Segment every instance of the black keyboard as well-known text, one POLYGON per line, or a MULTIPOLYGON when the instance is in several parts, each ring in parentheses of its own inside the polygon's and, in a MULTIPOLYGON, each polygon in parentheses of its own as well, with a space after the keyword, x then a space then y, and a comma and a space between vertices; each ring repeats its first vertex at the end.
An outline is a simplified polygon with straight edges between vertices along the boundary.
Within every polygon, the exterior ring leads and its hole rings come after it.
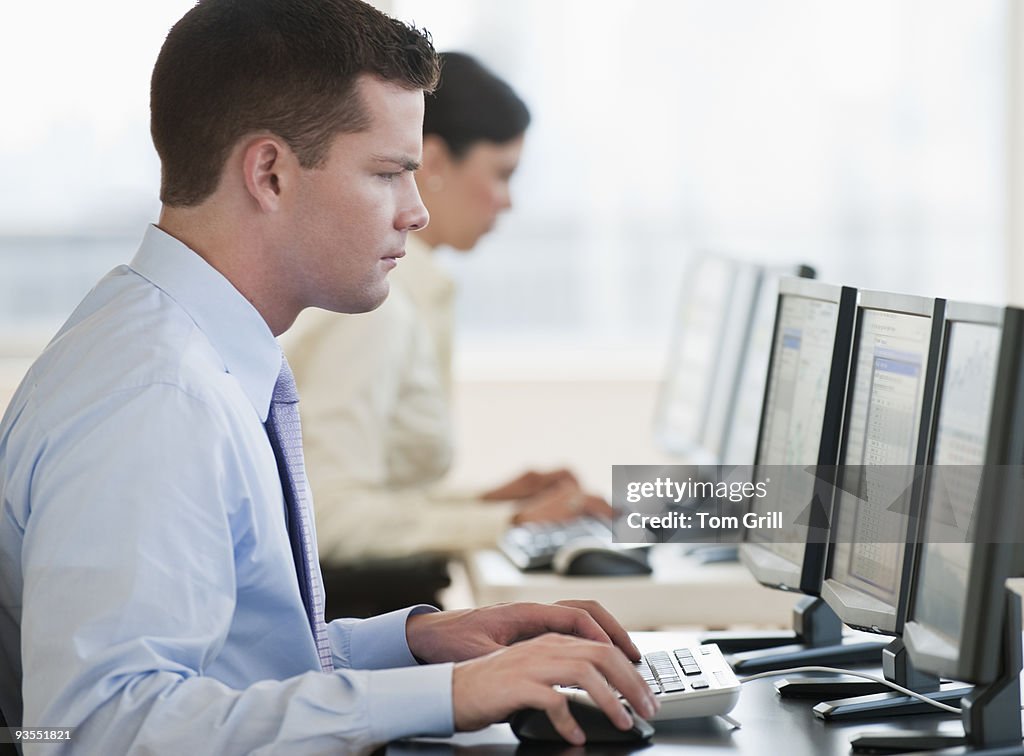
POLYGON ((550 569, 554 555, 563 546, 577 539, 598 539, 608 544, 612 543, 612 533, 610 524, 604 520, 588 517, 582 517, 575 520, 562 523, 529 523, 511 528, 499 540, 499 549, 521 570, 537 570, 550 569))

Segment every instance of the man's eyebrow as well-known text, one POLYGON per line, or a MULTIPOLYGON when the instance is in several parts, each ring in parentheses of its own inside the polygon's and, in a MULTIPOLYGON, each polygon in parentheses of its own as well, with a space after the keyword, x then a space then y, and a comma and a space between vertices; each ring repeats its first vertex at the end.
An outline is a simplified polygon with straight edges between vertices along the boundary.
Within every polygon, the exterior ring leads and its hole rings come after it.
POLYGON ((407 157, 401 156, 373 155, 375 161, 391 163, 399 166, 408 171, 415 171, 419 170, 421 166, 420 162, 407 157))

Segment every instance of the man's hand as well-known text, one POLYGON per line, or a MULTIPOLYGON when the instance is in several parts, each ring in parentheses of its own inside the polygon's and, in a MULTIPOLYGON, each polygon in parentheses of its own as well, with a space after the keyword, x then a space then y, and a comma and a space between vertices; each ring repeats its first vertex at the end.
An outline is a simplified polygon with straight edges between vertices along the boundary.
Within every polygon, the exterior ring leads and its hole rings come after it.
POLYGON ((497 605, 478 609, 414 615, 407 620, 406 631, 410 651, 425 662, 456 661, 453 673, 453 707, 456 729, 473 730, 507 718, 512 712, 525 707, 544 709, 557 730, 571 743, 583 744, 584 735, 570 714, 566 697, 554 691, 553 685, 580 685, 616 724, 626 730, 633 721, 614 693, 618 690, 642 716, 652 716, 657 707, 654 697, 631 663, 640 660, 640 653, 622 626, 605 608, 595 601, 563 601, 553 605, 522 603, 497 605))
POLYGON ((456 730, 474 730, 505 719, 516 710, 528 707, 544 710, 559 733, 571 743, 579 745, 585 741, 584 734, 569 712, 567 698, 553 690, 554 685, 577 685, 585 689, 616 726, 624 730, 631 726, 632 718, 617 698, 616 690, 644 717, 652 717, 658 706, 647 685, 620 650, 606 643, 554 634, 547 634, 473 660, 456 664, 453 673, 453 707, 456 730))
POLYGON ((480 657, 524 640, 549 633, 556 633, 583 638, 607 646, 617 646, 630 660, 639 661, 640 653, 621 624, 597 601, 561 601, 551 605, 531 603, 502 604, 475 609, 413 615, 407 621, 406 632, 409 648, 417 658, 429 663, 466 660, 480 657))

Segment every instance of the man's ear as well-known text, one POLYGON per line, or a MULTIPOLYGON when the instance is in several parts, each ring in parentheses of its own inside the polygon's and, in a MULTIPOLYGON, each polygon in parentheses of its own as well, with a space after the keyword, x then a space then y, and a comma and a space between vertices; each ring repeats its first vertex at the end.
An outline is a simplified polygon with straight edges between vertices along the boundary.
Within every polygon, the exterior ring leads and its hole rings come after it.
POLYGON ((296 162, 294 154, 276 138, 268 136, 254 138, 245 146, 242 157, 242 163, 245 186, 249 194, 264 212, 273 212, 280 207, 282 187, 288 184, 289 174, 294 169, 296 162))

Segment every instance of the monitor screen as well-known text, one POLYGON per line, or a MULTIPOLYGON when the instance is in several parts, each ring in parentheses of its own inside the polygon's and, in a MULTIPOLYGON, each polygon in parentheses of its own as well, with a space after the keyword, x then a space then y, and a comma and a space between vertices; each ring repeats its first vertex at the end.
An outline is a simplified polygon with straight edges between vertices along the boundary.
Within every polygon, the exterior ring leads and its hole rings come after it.
MULTIPOLYGON (((947 339, 932 434, 931 465, 923 497, 922 548, 913 580, 904 637, 911 662, 922 671, 981 685, 1005 683, 1007 691, 1016 687, 1019 676, 1007 647, 1019 644, 1019 631, 1005 625, 1013 603, 1007 599, 1006 578, 1024 575, 1024 517, 1020 517, 1024 486, 1024 383, 1024 310, 951 302, 948 312, 947 339)), ((1020 707, 1017 699, 1010 708, 1020 707)))
POLYGON ((689 265, 684 279, 675 332, 666 374, 660 394, 655 422, 658 441, 666 451, 684 457, 685 462, 699 464, 720 462, 727 409, 733 400, 741 346, 748 325, 759 273, 758 267, 724 257, 702 256, 689 265))
MULTIPOLYGON (((817 464, 839 311, 838 302, 788 295, 783 295, 779 308, 771 367, 764 404, 764 414, 757 456, 758 464, 800 467, 817 464)), ((751 529, 748 538, 796 566, 802 564, 808 528, 795 523, 800 513, 812 499, 814 479, 810 476, 786 475, 782 486, 768 487, 768 496, 752 500, 752 511, 761 514, 782 510, 785 532, 751 529)))
POLYGON ((916 622, 934 634, 936 641, 946 644, 951 656, 959 646, 966 605, 972 546, 968 538, 987 450, 987 443, 1000 349, 1001 329, 996 323, 951 322, 948 326, 937 404, 932 454, 933 473, 922 506, 923 532, 911 614, 916 622))
POLYGON ((833 537, 824 597, 846 623, 887 632, 897 631, 900 590, 905 574, 906 537, 910 526, 909 498, 914 478, 914 465, 923 462, 919 455, 933 325, 931 315, 862 306, 854 350, 853 379, 847 403, 843 449, 844 481, 834 497, 832 516, 833 537))
POLYGON ((776 309, 779 298, 779 282, 783 277, 798 274, 811 279, 815 271, 807 266, 794 266, 790 268, 765 268, 759 285, 749 330, 744 343, 735 400, 730 409, 722 457, 722 463, 732 465, 750 465, 754 462, 766 385, 766 379, 773 342, 773 327, 776 321, 776 309))
POLYGON ((857 295, 856 290, 808 280, 786 279, 779 283, 778 312, 774 324, 753 476, 755 480, 773 480, 762 498, 750 497, 748 511, 759 517, 781 512, 781 526, 770 529, 746 528, 739 557, 759 582, 768 586, 819 595, 821 587, 827 532, 810 532, 808 511, 815 499, 830 498, 814 474, 815 465, 836 465, 842 412, 857 295))

